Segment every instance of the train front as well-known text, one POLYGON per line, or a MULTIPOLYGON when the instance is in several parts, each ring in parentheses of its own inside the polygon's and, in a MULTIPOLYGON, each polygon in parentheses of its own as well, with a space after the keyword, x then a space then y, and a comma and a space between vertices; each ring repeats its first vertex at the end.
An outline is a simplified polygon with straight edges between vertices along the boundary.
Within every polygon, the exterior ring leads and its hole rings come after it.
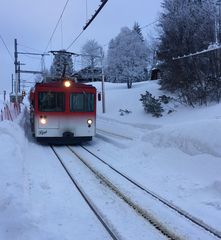
POLYGON ((62 80, 64 81, 45 83, 40 83, 36 84, 34 94, 32 125, 33 133, 37 141, 52 144, 73 144, 91 140, 95 134, 96 126, 96 88, 90 85, 76 83, 70 80, 62 80))

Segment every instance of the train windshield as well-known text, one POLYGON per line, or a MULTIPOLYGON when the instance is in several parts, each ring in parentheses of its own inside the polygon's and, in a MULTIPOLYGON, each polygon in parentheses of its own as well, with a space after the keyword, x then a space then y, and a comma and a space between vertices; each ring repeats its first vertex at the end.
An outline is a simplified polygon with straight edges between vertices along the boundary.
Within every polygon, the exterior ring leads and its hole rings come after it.
POLYGON ((70 111, 73 112, 93 112, 94 110, 94 94, 90 93, 86 93, 82 92, 84 93, 72 93, 70 96, 70 111))
POLYGON ((42 112, 64 112, 65 110, 65 94, 61 92, 39 92, 38 97, 38 110, 42 112))

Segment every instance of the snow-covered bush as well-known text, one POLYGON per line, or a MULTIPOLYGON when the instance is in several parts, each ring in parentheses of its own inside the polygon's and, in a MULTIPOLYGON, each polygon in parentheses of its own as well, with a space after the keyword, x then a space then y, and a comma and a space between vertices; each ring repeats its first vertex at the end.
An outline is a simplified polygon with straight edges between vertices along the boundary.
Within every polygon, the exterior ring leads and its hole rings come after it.
POLYGON ((157 98, 155 98, 152 94, 147 91, 146 92, 145 94, 141 94, 141 97, 140 102, 141 100, 145 111, 145 112, 150 113, 155 117, 160 117, 164 115, 161 113, 165 112, 168 114, 170 114, 174 112, 176 107, 177 107, 178 100, 172 97, 164 95, 162 95, 157 98))
POLYGON ((126 114, 130 114, 132 112, 127 109, 123 110, 124 109, 119 109, 120 115, 123 116, 126 114))
POLYGON ((145 112, 150 113, 155 117, 160 117, 162 116, 162 112, 164 112, 164 109, 162 108, 160 100, 155 98, 152 94, 147 91, 146 92, 145 94, 141 94, 141 97, 140 102, 141 100, 145 111, 145 112))
POLYGON ((173 98, 169 96, 163 95, 161 96, 159 96, 160 103, 161 102, 165 104, 168 104, 172 99, 173 101, 173 98))

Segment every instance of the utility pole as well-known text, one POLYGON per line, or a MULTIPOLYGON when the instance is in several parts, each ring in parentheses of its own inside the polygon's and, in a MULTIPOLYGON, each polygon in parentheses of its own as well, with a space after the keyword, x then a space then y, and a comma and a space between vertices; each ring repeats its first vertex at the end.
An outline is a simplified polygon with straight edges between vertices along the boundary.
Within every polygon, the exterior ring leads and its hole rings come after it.
MULTIPOLYGON (((216 1, 215 5, 216 3, 215 9, 216 7, 215 16, 215 23, 216 27, 215 25, 216 30, 215 28, 216 34, 215 32, 216 36, 216 45, 220 46, 220 39, 221 35, 220 34, 220 29, 221 25, 220 18, 221 11, 220 10, 221 0, 216 0, 216 1)), ((216 59, 217 63, 217 76, 215 77, 220 76, 220 70, 221 68, 220 63, 220 49, 216 51, 215 55, 217 60, 216 59)))
POLYGON ((220 17, 220 13, 221 15, 220 10, 221 0, 216 0, 215 5, 215 42, 218 46, 220 42, 220 26, 221 28, 220 24, 221 26, 220 17))
POLYGON ((17 73, 18 59, 17 44, 17 39, 14 39, 14 51, 15 49, 14 54, 15 62, 14 60, 15 70, 15 75, 17 73))
POLYGON ((15 101, 18 102, 18 93, 20 93, 21 89, 21 82, 20 77, 21 73, 41 74, 43 74, 44 68, 44 62, 43 57, 46 55, 50 55, 48 54, 36 53, 22 52, 18 52, 17 45, 17 39, 14 39, 14 54, 15 76, 15 82, 13 85, 13 75, 12 78, 12 94, 13 92, 13 86, 14 84, 15 97, 15 101), (18 56, 19 54, 28 55, 33 55, 42 56, 42 67, 41 71, 37 71, 21 70, 21 65, 26 65, 19 62, 21 61, 18 61, 18 56))
POLYGON ((15 100, 17 104, 18 100, 18 59, 17 44, 17 39, 14 39, 14 50, 15 48, 14 55, 15 59, 14 63, 15 67, 15 100))
POLYGON ((105 105, 105 96, 104 81, 105 76, 104 73, 103 60, 103 56, 102 59, 102 112, 105 113, 106 112, 105 105))
POLYGON ((19 60, 18 63, 18 91, 20 94, 20 74, 21 76, 20 72, 20 68, 21 64, 19 60))
POLYGON ((104 53, 103 53, 101 48, 100 47, 101 54, 101 58, 100 56, 101 60, 102 75, 102 112, 104 113, 106 112, 105 105, 105 95, 104 80, 105 77, 104 72, 104 60, 103 62, 104 58, 104 53))
POLYGON ((5 89, 3 93, 4 95, 4 103, 6 100, 6 91, 5 89))
POLYGON ((11 84, 12 90, 12 92, 11 92, 13 95, 14 87, 14 83, 13 74, 11 75, 11 79, 12 83, 11 81, 12 86, 11 84))
POLYGON ((220 42, 220 36, 221 38, 220 34, 221 22, 221 18, 220 20, 221 16, 221 8, 220 10, 221 6, 221 0, 217 0, 216 4, 218 7, 218 18, 217 25, 218 23, 217 36, 218 45, 220 42))

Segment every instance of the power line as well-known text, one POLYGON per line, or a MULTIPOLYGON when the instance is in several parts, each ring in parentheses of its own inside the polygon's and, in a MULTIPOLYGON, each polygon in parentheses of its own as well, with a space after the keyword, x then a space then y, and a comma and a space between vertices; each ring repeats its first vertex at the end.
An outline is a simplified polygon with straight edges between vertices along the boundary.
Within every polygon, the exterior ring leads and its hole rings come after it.
POLYGON ((86 1, 86 22, 88 18, 88 4, 87 0, 86 1))
POLYGON ((54 29, 50 38, 44 52, 46 52, 49 46, 55 32, 59 24, 59 22, 60 22, 66 8, 69 1, 70 0, 67 0, 64 6, 61 14, 54 29))
MULTIPOLYGON (((144 27, 139 28, 142 29, 148 27, 159 21, 160 20, 156 20, 148 24, 143 26, 144 27)), ((109 43, 106 43, 101 46, 104 47, 108 46, 109 43)), ((96 47, 98 48, 94 48, 93 50, 99 49, 101 47, 96 47)))
POLYGON ((101 0, 102 3, 97 10, 96 9, 94 16, 93 14, 90 20, 89 20, 83 28, 83 30, 85 30, 95 18, 101 10, 105 5, 106 4, 108 0, 101 0))
POLYGON ((5 47, 13 62, 14 62, 14 59, 7 46, 4 40, 0 34, 0 39, 1 39, 5 47))
POLYGON ((71 43, 67 48, 68 51, 72 46, 82 34, 84 30, 82 30, 78 35, 71 43))
POLYGON ((18 46, 21 46, 27 49, 33 50, 37 52, 40 52, 40 50, 34 48, 20 43, 18 43, 18 46))
POLYGON ((159 21, 160 20, 155 20, 155 21, 148 24, 140 28, 142 29, 150 26, 151 25, 152 25, 159 21))
MULTIPOLYGON (((83 28, 83 29, 71 43, 67 48, 68 51, 72 46, 82 34, 95 18, 107 2, 109 0, 101 0, 102 3, 101 4, 95 12, 94 16, 93 14, 91 18, 86 24, 83 28)), ((86 9, 87 7, 87 1, 86 3, 86 9)), ((87 12, 87 9, 86 10, 87 12)))
POLYGON ((203 50, 199 52, 191 53, 190 54, 176 57, 173 57, 172 60, 177 60, 190 57, 206 53, 212 51, 216 50, 221 49, 221 46, 215 44, 215 45, 210 47, 207 49, 203 50))

